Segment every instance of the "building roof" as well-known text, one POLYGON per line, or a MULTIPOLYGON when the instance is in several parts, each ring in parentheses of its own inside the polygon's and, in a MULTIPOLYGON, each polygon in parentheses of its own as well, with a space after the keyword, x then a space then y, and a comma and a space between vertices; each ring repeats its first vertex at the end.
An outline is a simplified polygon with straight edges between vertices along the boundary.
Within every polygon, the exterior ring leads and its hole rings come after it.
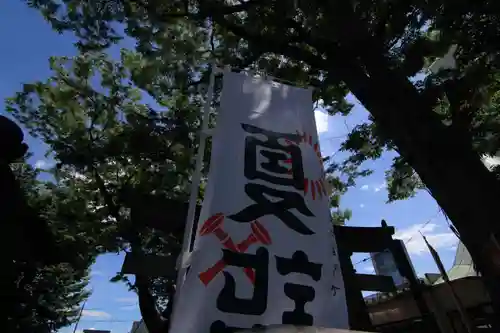
POLYGON ((458 242, 455 258, 453 265, 453 266, 460 265, 473 265, 473 262, 469 252, 468 251, 465 246, 462 242, 458 242))
MULTIPOLYGON (((478 276, 477 272, 474 269, 473 265, 456 265, 451 268, 447 273, 448 277, 451 281, 462 278, 467 277, 478 276)), ((441 277, 435 281, 434 284, 439 284, 444 282, 444 279, 441 277)))
MULTIPOLYGON (((467 277, 474 277, 479 275, 474 268, 474 265, 470 254, 462 242, 458 243, 456 253, 452 268, 446 273, 451 281, 467 277)), ((375 304, 384 302, 392 299, 407 292, 409 288, 406 284, 403 286, 399 286, 395 292, 385 293, 377 293, 364 298, 367 304, 375 304)), ((424 279, 421 279, 421 282, 426 285, 431 286, 437 285, 443 283, 444 281, 440 274, 432 273, 426 273, 424 279)))
MULTIPOLYGON (((451 281, 462 278, 467 277, 474 276, 478 276, 478 274, 474 268, 474 265, 470 254, 463 243, 459 241, 457 248, 455 257, 453 265, 447 273, 448 277, 451 281)), ((432 284, 439 284, 444 282, 444 279, 441 277, 432 284)))

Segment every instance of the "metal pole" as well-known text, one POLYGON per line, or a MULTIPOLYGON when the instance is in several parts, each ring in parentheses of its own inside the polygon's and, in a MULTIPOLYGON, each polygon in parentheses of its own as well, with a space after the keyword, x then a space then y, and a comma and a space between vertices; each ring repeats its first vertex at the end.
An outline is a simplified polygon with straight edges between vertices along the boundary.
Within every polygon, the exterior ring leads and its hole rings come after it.
POLYGON ((75 333, 78 327, 78 325, 82 316, 85 305, 87 301, 88 300, 85 300, 80 311, 79 315, 75 324, 75 326, 73 332, 74 333, 75 333))
POLYGON ((202 128, 200 134, 200 139, 196 161, 195 170, 192 177, 191 190, 184 234, 180 259, 178 263, 178 274, 176 284, 176 294, 180 293, 180 288, 183 282, 185 269, 185 263, 189 252, 192 235, 192 231, 194 223, 194 219, 196 208, 196 204, 201 176, 201 171, 204 155, 209 119, 210 108, 212 103, 216 68, 212 62, 210 65, 210 75, 206 101, 203 110, 202 128))
POLYGON ((455 291, 449 279, 446 274, 446 280, 445 278, 446 283, 448 286, 454 302, 456 306, 460 316, 462 322, 466 328, 467 332, 469 333, 473 333, 475 330, 469 318, 463 305, 455 291))
POLYGON ((458 312, 461 320, 465 327, 468 333, 472 333, 474 331, 470 320, 459 298, 454 289, 440 258, 437 252, 430 244, 422 233, 420 233, 424 240, 437 266, 442 277, 449 289, 458 312))

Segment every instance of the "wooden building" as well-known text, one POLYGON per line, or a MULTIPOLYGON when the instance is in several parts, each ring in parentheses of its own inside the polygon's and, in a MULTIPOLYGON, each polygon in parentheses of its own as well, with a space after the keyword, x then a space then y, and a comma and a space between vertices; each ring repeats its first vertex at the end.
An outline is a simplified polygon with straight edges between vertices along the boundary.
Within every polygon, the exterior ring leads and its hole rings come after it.
MULTIPOLYGON (((474 269, 472 260, 464 245, 459 243, 453 266, 447 274, 451 282, 451 286, 465 309, 477 333, 481 332, 492 332, 488 324, 493 314, 489 297, 480 278, 474 269)), ((416 305, 412 295, 406 287, 392 293, 378 293, 365 298, 371 321, 377 331, 390 332, 415 332, 430 333, 421 329, 421 323, 424 319, 416 305)), ((459 313, 451 292, 450 287, 439 274, 425 274, 425 278, 421 280, 423 287, 423 294, 431 314, 434 318, 441 333, 467 333, 466 329, 461 322, 459 313)))

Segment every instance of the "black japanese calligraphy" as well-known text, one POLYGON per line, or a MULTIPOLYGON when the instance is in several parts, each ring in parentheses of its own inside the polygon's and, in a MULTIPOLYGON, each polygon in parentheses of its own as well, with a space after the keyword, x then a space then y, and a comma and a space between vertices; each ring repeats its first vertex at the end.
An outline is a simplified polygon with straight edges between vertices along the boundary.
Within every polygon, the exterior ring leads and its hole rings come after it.
MULTIPOLYGON (((313 316, 305 312, 305 304, 314 300, 315 296, 315 290, 313 287, 292 283, 285 283, 284 288, 284 294, 294 301, 295 307, 293 311, 287 311, 283 312, 282 319, 283 324, 303 325, 312 326, 313 324, 313 316)), ((290 259, 276 256, 276 264, 278 273, 282 275, 288 275, 292 273, 296 273, 308 275, 315 281, 321 280, 322 264, 310 262, 306 254, 302 251, 296 251, 290 259)))
POLYGON ((245 193, 256 203, 245 208, 239 212, 228 217, 233 220, 239 222, 249 223, 266 215, 273 215, 277 217, 291 229, 301 234, 306 235, 314 234, 314 231, 309 228, 296 216, 288 210, 295 209, 302 214, 309 217, 314 216, 305 203, 303 196, 298 193, 279 190, 268 187, 264 185, 250 183, 245 185, 245 193), (266 195, 276 198, 282 199, 274 202, 267 198, 266 195))
MULTIPOLYGON (((223 322, 219 320, 218 320, 214 322, 213 322, 210 327, 210 333, 233 333, 233 332, 245 329, 246 328, 228 326, 223 322)), ((262 325, 256 324, 252 326, 252 329, 260 328, 265 327, 262 325)))
POLYGON ((225 280, 224 286, 217 298, 217 307, 220 311, 228 313, 234 313, 252 315, 260 315, 264 313, 267 307, 268 291, 269 259, 269 254, 266 248, 260 247, 255 254, 251 254, 235 252, 226 249, 222 250, 224 262, 229 266, 233 266, 245 268, 250 268, 255 271, 254 292, 251 299, 243 299, 235 297, 236 285, 234 277, 227 271, 223 272, 225 280))
POLYGON ((313 316, 305 312, 305 304, 314 300, 315 296, 315 291, 313 287, 307 286, 291 283, 285 283, 284 287, 284 291, 287 296, 295 302, 295 309, 292 311, 287 311, 283 312, 282 319, 282 324, 303 325, 309 326, 313 326, 313 316))
POLYGON ((297 251, 293 254, 291 259, 276 256, 276 265, 278 272, 282 275, 287 275, 293 272, 300 273, 308 275, 315 281, 319 281, 321 277, 322 264, 314 263, 309 261, 307 255, 302 251, 297 251))
POLYGON ((247 136, 245 142, 245 162, 244 173, 247 178, 251 180, 260 179, 277 185, 292 186, 299 190, 304 190, 304 174, 301 151, 297 143, 301 141, 299 134, 291 134, 279 133, 263 129, 247 124, 242 124, 242 128, 248 133, 255 134, 260 134, 266 137, 266 140, 262 140, 256 136, 247 136), (291 170, 285 167, 279 162, 291 162, 291 170), (259 164, 259 155, 268 160, 259 164), (259 167, 266 171, 260 171, 259 167))

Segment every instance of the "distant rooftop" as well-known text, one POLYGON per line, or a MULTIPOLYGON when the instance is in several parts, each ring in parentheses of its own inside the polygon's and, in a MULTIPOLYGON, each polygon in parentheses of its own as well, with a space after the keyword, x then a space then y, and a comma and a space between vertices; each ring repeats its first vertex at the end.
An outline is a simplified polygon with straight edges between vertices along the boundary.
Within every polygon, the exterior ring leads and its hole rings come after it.
POLYGON ((453 264, 454 266, 459 265, 472 265, 473 263, 472 259, 469 252, 468 251, 465 246, 462 242, 459 242, 457 248, 454 262, 453 264))
MULTIPOLYGON (((458 242, 457 248, 453 265, 447 273, 448 276, 451 281, 467 277, 478 276, 477 272, 475 271, 472 259, 468 251, 462 242, 458 242)), ((409 290, 409 286, 406 284, 398 286, 396 292, 384 293, 377 293, 364 297, 367 304, 372 304, 387 301, 403 294, 409 290)), ((440 284, 444 282, 444 280, 439 273, 426 273, 424 278, 419 278, 423 283, 430 286, 440 284)))
MULTIPOLYGON (((457 248, 454 262, 452 267, 447 273, 450 280, 454 280, 466 277, 474 276, 478 276, 477 272, 475 271, 473 262, 470 254, 462 242, 459 242, 457 248)), ((444 279, 440 276, 433 284, 443 283, 444 279)))

